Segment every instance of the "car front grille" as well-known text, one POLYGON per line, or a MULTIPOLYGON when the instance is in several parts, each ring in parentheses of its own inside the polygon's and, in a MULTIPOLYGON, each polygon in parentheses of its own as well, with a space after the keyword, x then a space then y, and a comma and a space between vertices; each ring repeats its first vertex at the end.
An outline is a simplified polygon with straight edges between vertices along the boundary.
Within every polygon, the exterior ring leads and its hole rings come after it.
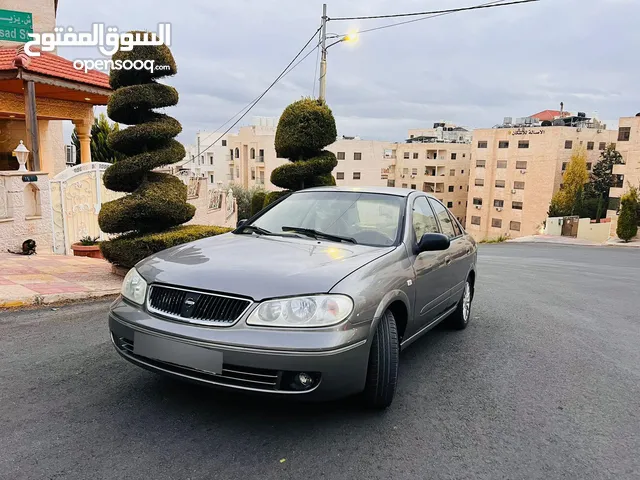
POLYGON ((164 286, 152 285, 149 292, 148 307, 150 311, 182 320, 186 322, 205 324, 232 324, 241 316, 251 303, 249 300, 216 294, 205 293, 164 286))
POLYGON ((185 375, 191 377, 210 383, 218 384, 233 387, 249 388, 255 390, 267 390, 272 391, 279 390, 281 372, 274 370, 263 369, 227 364, 223 364, 222 374, 214 374, 141 356, 134 353, 134 342, 124 337, 117 336, 113 335, 113 340, 117 349, 128 356, 150 365, 179 375, 185 375))

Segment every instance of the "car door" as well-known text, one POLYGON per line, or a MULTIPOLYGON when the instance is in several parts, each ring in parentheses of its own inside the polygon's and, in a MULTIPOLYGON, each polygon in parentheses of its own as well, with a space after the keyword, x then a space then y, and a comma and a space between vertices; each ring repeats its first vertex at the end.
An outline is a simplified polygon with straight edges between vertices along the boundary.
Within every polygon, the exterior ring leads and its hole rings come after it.
POLYGON ((438 251, 415 253, 418 242, 424 233, 441 233, 435 214, 428 201, 426 196, 420 196, 414 200, 412 208, 412 221, 411 258, 415 274, 415 308, 414 317, 417 331, 429 324, 448 308, 449 302, 449 296, 450 282, 447 278, 448 273, 445 267, 445 260, 449 251, 438 251))
POLYGON ((447 274, 450 290, 449 306, 455 304, 459 299, 464 287, 464 282, 468 273, 468 263, 466 259, 470 251, 470 246, 463 234, 463 231, 449 210, 440 202, 433 198, 429 198, 429 200, 438 220, 442 233, 448 236, 451 242, 445 258, 445 269, 448 270, 447 274))

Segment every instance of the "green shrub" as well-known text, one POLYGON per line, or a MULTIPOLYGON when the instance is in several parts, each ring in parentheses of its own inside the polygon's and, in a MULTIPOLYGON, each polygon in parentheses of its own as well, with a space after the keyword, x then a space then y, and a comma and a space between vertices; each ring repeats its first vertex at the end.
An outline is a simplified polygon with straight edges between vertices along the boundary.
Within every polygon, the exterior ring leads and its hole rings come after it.
MULTIPOLYGON (((177 68, 170 50, 166 45, 136 46, 129 52, 118 51, 113 56, 114 61, 154 61, 156 65, 169 66, 167 70, 110 70, 110 85, 114 90, 107 103, 107 114, 114 121, 130 126, 125 129, 111 132, 107 139, 108 146, 123 155, 106 170, 103 179, 104 185, 111 190, 130 194, 102 205, 98 219, 101 230, 107 233, 121 233, 129 234, 103 244, 105 258, 114 263, 127 266, 135 259, 143 258, 157 246, 167 242, 160 241, 148 249, 147 233, 167 230, 189 221, 195 215, 195 207, 187 202, 187 187, 178 177, 152 171, 156 168, 176 162, 185 157, 185 148, 174 139, 182 130, 182 126, 176 119, 153 110, 177 105, 179 98, 177 90, 173 87, 155 82, 160 78, 176 74, 177 68), (129 245, 131 238, 139 239, 131 245, 131 251, 118 245, 129 245)), ((188 241, 189 235, 183 239, 179 234, 176 242, 188 241)), ((135 34, 152 35, 146 32, 130 32, 135 34)))
POLYGON ((620 201, 621 205, 616 231, 617 236, 626 242, 635 237, 638 231, 638 219, 637 215, 638 205, 638 190, 636 187, 632 187, 629 191, 621 197, 620 201))
POLYGON ((253 195, 251 202, 251 217, 263 209, 264 204, 267 193, 264 191, 256 191, 253 195))
POLYGON ((275 145, 277 156, 281 158, 287 158, 292 162, 274 169, 271 175, 271 182, 278 187, 289 190, 298 190, 318 186, 335 185, 335 180, 331 174, 337 163, 334 153, 322 150, 328 145, 336 141, 337 134, 335 120, 331 111, 324 101, 306 98, 293 103, 286 108, 280 118, 276 132, 275 145))
POLYGON ((141 260, 153 254, 174 246, 229 232, 232 228, 212 226, 191 225, 177 227, 160 233, 142 234, 132 233, 123 235, 108 241, 100 242, 100 248, 104 257, 112 263, 128 268, 132 267, 141 260))
POLYGON ((263 208, 276 201, 282 197, 292 192, 288 191, 284 190, 286 191, 274 191, 267 193, 266 197, 265 198, 263 208))

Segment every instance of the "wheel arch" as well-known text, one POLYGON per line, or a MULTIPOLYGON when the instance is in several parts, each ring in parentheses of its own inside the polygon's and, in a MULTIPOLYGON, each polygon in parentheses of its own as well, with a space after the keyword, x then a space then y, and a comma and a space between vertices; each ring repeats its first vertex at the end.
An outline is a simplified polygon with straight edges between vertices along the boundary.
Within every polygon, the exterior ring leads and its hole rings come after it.
POLYGON ((385 311, 390 310, 394 315, 398 331, 398 338, 401 341, 406 331, 409 321, 411 309, 411 303, 407 294, 401 290, 394 290, 387 293, 380 301, 374 315, 374 319, 371 324, 369 337, 372 338, 385 311))

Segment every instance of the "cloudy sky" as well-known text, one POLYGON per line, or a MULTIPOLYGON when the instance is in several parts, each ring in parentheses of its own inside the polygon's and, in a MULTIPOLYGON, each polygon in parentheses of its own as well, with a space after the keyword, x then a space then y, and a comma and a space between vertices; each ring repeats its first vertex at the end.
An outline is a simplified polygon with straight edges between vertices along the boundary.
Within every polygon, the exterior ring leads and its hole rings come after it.
MULTIPOLYGON (((596 112, 614 128, 618 117, 635 115, 640 109, 640 65, 637 58, 640 47, 640 0, 542 0, 537 3, 459 13, 362 34, 357 44, 338 44, 328 50, 327 100, 336 117, 339 133, 371 139, 403 141, 407 129, 429 126, 435 121, 448 120, 471 128, 492 126, 507 116, 526 116, 547 108, 556 110, 562 100, 569 111, 596 112)), ((172 49, 179 73, 166 81, 180 91, 180 103, 166 112, 182 122, 184 129, 178 140, 191 144, 197 130, 215 130, 266 89, 319 26, 323 0, 184 0, 177 2, 150 0, 112 0, 88 4, 87 0, 60 0, 57 24, 89 32, 92 22, 103 22, 123 30, 138 29, 156 30, 159 22, 172 22, 172 49)), ((468 6, 489 0, 327 0, 329 17, 389 14, 468 6)), ((252 116, 278 116, 286 105, 313 92, 316 57, 315 51, 266 95, 239 125, 248 124, 252 116)), ((329 22, 328 32, 337 34, 389 24, 395 19, 329 22)), ((92 55, 67 47, 58 52, 68 58, 86 58, 92 55)))

